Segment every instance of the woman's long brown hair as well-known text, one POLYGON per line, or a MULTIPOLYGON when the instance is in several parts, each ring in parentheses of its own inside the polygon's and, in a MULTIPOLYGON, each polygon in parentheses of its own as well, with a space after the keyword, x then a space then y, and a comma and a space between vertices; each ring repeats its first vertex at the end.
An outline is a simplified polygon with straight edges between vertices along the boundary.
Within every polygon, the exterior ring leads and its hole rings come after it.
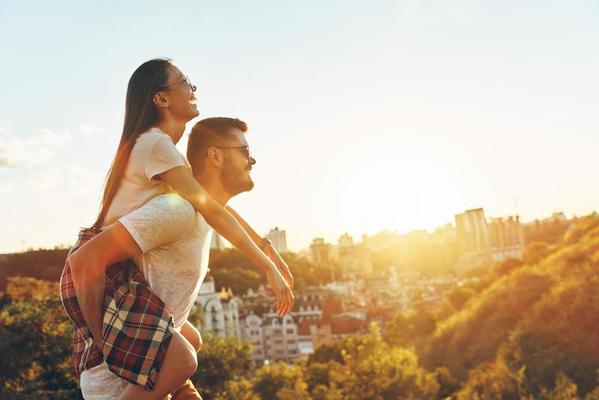
POLYGON ((97 219, 91 228, 97 230, 104 225, 107 212, 120 186, 133 147, 138 137, 154 125, 159 122, 159 115, 153 103, 153 97, 158 91, 167 85, 168 79, 168 68, 173 62, 169 59, 154 59, 144 63, 138 67, 129 80, 126 97, 126 106, 123 131, 115 157, 107 175, 100 209, 97 219))

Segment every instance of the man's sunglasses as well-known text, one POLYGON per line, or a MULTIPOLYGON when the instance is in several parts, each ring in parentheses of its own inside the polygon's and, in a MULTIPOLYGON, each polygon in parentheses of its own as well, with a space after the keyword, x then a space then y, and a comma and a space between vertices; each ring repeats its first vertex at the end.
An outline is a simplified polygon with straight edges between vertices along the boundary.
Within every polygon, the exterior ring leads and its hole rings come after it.
POLYGON ((244 145, 245 146, 210 146, 213 147, 221 149, 239 149, 245 157, 245 158, 249 160, 254 157, 252 157, 249 150, 249 147, 244 145))

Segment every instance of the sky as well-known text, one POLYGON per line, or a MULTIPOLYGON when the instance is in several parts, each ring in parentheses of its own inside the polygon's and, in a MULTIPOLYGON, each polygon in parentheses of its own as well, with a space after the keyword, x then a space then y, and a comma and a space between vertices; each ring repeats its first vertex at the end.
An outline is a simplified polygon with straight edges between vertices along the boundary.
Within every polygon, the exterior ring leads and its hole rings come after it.
MULTIPOLYGON (((136 67, 150 58, 169 56, 197 87, 199 118, 214 116, 239 117, 249 125, 247 138, 257 163, 253 170, 254 190, 234 198, 230 204, 262 234, 277 226, 287 231, 288 246, 295 251, 306 248, 315 236, 334 243, 344 231, 357 237, 385 230, 404 232, 438 227, 454 221, 454 214, 480 206, 490 218, 518 213, 524 221, 546 217, 557 211, 579 215, 597 210, 599 202, 599 156, 599 1, 413 1, 221 1, 134 2, 0 1, 0 193, 0 253, 73 244, 79 227, 92 224, 98 210, 103 180, 113 158, 122 129, 126 83, 136 67)), ((185 152, 185 135, 177 147, 185 152)))

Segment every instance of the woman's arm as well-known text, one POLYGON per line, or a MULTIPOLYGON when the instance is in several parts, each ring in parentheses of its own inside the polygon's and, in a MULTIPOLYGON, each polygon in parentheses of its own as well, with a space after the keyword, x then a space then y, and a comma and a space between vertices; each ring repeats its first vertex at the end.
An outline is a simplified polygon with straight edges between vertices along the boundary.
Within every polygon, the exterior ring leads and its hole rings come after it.
POLYGON ((108 227, 69 256, 67 261, 70 266, 76 297, 84 319, 99 349, 101 345, 104 294, 105 288, 105 276, 106 268, 110 265, 140 255, 141 250, 128 232, 121 223, 117 222, 108 227))
POLYGON ((193 177, 184 166, 173 168, 160 174, 161 180, 170 186, 193 206, 215 230, 243 253, 253 262, 265 271, 270 284, 278 300, 277 313, 282 316, 292 309, 294 296, 288 284, 273 262, 263 253, 229 211, 215 201, 193 177))
POLYGON ((294 286, 294 279, 287 264, 272 245, 268 244, 263 244, 262 239, 248 223, 233 209, 229 206, 224 207, 231 213, 249 235, 256 245, 258 245, 263 252, 273 261, 281 273, 292 290, 294 286))

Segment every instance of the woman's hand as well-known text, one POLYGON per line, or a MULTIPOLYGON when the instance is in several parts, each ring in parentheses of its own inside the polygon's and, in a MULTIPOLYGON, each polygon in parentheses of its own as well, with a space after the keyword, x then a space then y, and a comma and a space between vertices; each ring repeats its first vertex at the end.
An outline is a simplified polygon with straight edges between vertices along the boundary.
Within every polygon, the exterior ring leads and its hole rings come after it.
POLYGON ((267 279, 277 299, 277 314, 282 317, 293 308, 294 300, 294 296, 288 284, 283 276, 276 267, 274 267, 266 272, 267 279))
POLYGON ((294 279, 292 275, 288 266, 284 260, 272 245, 267 245, 263 247, 264 253, 273 261, 275 265, 286 281, 292 292, 294 288, 294 279))

